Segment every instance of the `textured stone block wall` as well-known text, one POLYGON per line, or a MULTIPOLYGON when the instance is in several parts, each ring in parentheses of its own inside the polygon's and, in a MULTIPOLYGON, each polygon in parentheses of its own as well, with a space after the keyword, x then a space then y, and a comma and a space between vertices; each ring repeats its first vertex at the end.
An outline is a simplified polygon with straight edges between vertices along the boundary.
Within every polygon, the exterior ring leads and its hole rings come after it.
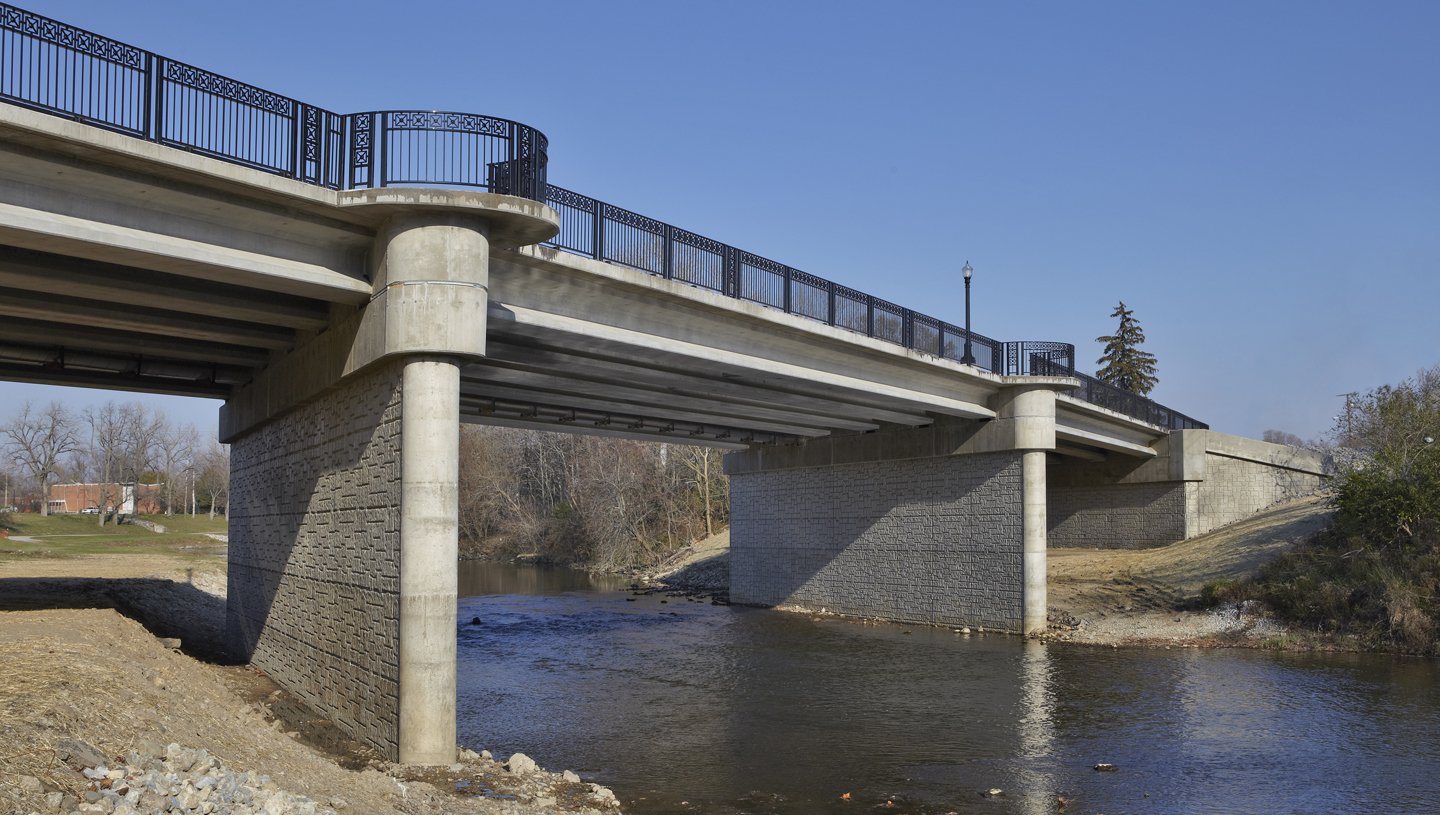
POLYGON ((1240 521, 1270 506, 1315 492, 1323 477, 1260 462, 1207 452, 1203 480, 1152 482, 1133 484, 1100 483, 1081 486, 1051 486, 1047 493, 1048 546, 1126 549, 1161 547, 1240 521))
POLYGON ((1050 487, 1047 498, 1047 545, 1051 547, 1073 547, 1115 549, 1141 549, 1167 545, 1186 538, 1186 492, 1185 481, 1069 487, 1050 487))
POLYGON ((230 643, 285 687, 346 730, 393 759, 398 755, 401 391, 400 366, 390 365, 352 379, 282 418, 234 442, 232 449, 227 627, 230 643))
POLYGON ((738 474, 731 477, 731 599, 737 602, 771 606, 794 605, 860 616, 945 625, 976 625, 1018 632, 1022 619, 1022 480, 1020 452, 975 454, 738 474))
POLYGON ((1272 505, 1310 494, 1321 486, 1322 476, 1231 457, 1209 453, 1206 457, 1206 474, 1204 480, 1192 485, 1195 520, 1192 535, 1201 534, 1248 517, 1272 505))

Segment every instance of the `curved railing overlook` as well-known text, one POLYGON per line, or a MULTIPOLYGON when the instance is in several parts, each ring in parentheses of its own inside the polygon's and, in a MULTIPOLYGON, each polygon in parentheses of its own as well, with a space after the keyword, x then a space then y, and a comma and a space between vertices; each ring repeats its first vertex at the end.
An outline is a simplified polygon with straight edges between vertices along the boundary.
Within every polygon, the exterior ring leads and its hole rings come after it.
MULTIPOLYGON (((385 111, 339 114, 0 3, 0 100, 333 190, 407 185, 473 188, 545 202, 561 215, 560 232, 547 245, 711 290, 957 362, 961 359, 966 333, 962 328, 674 226, 547 183, 548 142, 541 131, 513 121, 475 114, 429 111, 385 111)), ((970 338, 977 367, 1002 375, 1062 375, 1082 380, 1075 397, 1169 429, 1206 428, 1205 424, 1075 371, 1074 346, 1066 343, 1000 342, 972 332, 970 338)))

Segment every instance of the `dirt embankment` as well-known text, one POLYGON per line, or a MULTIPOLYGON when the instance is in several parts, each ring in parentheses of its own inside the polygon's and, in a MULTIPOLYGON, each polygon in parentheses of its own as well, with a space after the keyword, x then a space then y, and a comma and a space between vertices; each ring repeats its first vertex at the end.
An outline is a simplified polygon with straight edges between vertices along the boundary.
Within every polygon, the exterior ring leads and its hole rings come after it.
POLYGON ((222 650, 225 581, 222 564, 199 565, 192 559, 117 554, 60 560, 28 559, 0 564, 0 813, 80 812, 129 813, 157 811, 153 803, 210 794, 191 786, 167 792, 135 789, 133 807, 115 793, 137 778, 114 768, 153 759, 156 778, 169 744, 206 753, 236 775, 255 771, 254 799, 244 805, 214 797, 191 812, 396 813, 501 813, 515 815, 617 811, 608 791, 570 776, 547 773, 517 758, 514 772, 484 754, 462 753, 450 767, 406 767, 385 762, 288 695, 264 675, 232 661, 222 650), (91 779, 75 771, 77 740, 108 761, 112 779, 91 779))
POLYGON ((1056 549, 1048 550, 1048 601, 1051 623, 1050 639, 1097 644, 1258 644, 1286 633, 1256 605, 1240 609, 1231 604, 1210 610, 1200 608, 1198 601, 1203 585, 1218 578, 1236 578, 1255 575, 1263 564, 1328 524, 1331 512, 1323 497, 1312 496, 1276 506, 1240 522, 1170 546, 1140 550, 1056 549))
POLYGON ((640 576, 645 582, 654 584, 664 589, 709 597, 720 602, 728 602, 729 575, 730 531, 726 529, 675 552, 664 561, 640 576))

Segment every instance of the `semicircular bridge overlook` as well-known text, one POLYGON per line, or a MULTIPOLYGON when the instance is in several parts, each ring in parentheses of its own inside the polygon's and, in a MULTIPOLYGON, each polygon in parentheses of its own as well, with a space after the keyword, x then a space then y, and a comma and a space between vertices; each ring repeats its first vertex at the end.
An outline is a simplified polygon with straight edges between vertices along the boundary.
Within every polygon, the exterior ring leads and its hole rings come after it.
POLYGON ((462 422, 721 447, 731 482, 731 598, 741 603, 826 607, 840 613, 1031 634, 1045 630, 1046 545, 1159 545, 1189 537, 1316 486, 1324 471, 1311 453, 1210 432, 1198 421, 1075 372, 1073 345, 969 338, 977 364, 962 364, 965 330, 698 234, 549 184, 545 135, 515 121, 462 113, 387 111, 341 115, 0 3, 0 379, 220 398, 219 437, 231 447, 227 632, 234 650, 358 738, 405 763, 450 763, 454 754, 458 438, 462 422))

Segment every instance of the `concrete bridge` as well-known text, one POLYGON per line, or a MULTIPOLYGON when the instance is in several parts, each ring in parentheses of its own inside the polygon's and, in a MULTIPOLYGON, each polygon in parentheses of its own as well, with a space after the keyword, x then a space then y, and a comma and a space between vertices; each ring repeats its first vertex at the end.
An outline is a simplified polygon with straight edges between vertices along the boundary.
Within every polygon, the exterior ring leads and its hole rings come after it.
POLYGON ((61 93, 86 73, 24 75, 25 59, 3 61, 0 101, 0 379, 221 398, 220 437, 232 446, 228 631, 238 651, 354 735, 402 762, 448 763, 454 750, 458 427, 465 422, 706 445, 732 451, 732 597, 736 602, 817 606, 852 614, 1034 634, 1045 629, 1046 546, 1160 546, 1238 519, 1320 483, 1320 461, 1303 451, 1213 433, 1198 422, 1074 372, 1074 348, 1060 343, 1002 343, 970 334, 978 365, 959 362, 965 330, 546 182, 544 135, 517 123, 466 114, 386 112, 341 116, 0 5, 3 47, 103 65, 120 79, 103 89, 61 93), (247 122, 249 141, 213 131, 247 122))

